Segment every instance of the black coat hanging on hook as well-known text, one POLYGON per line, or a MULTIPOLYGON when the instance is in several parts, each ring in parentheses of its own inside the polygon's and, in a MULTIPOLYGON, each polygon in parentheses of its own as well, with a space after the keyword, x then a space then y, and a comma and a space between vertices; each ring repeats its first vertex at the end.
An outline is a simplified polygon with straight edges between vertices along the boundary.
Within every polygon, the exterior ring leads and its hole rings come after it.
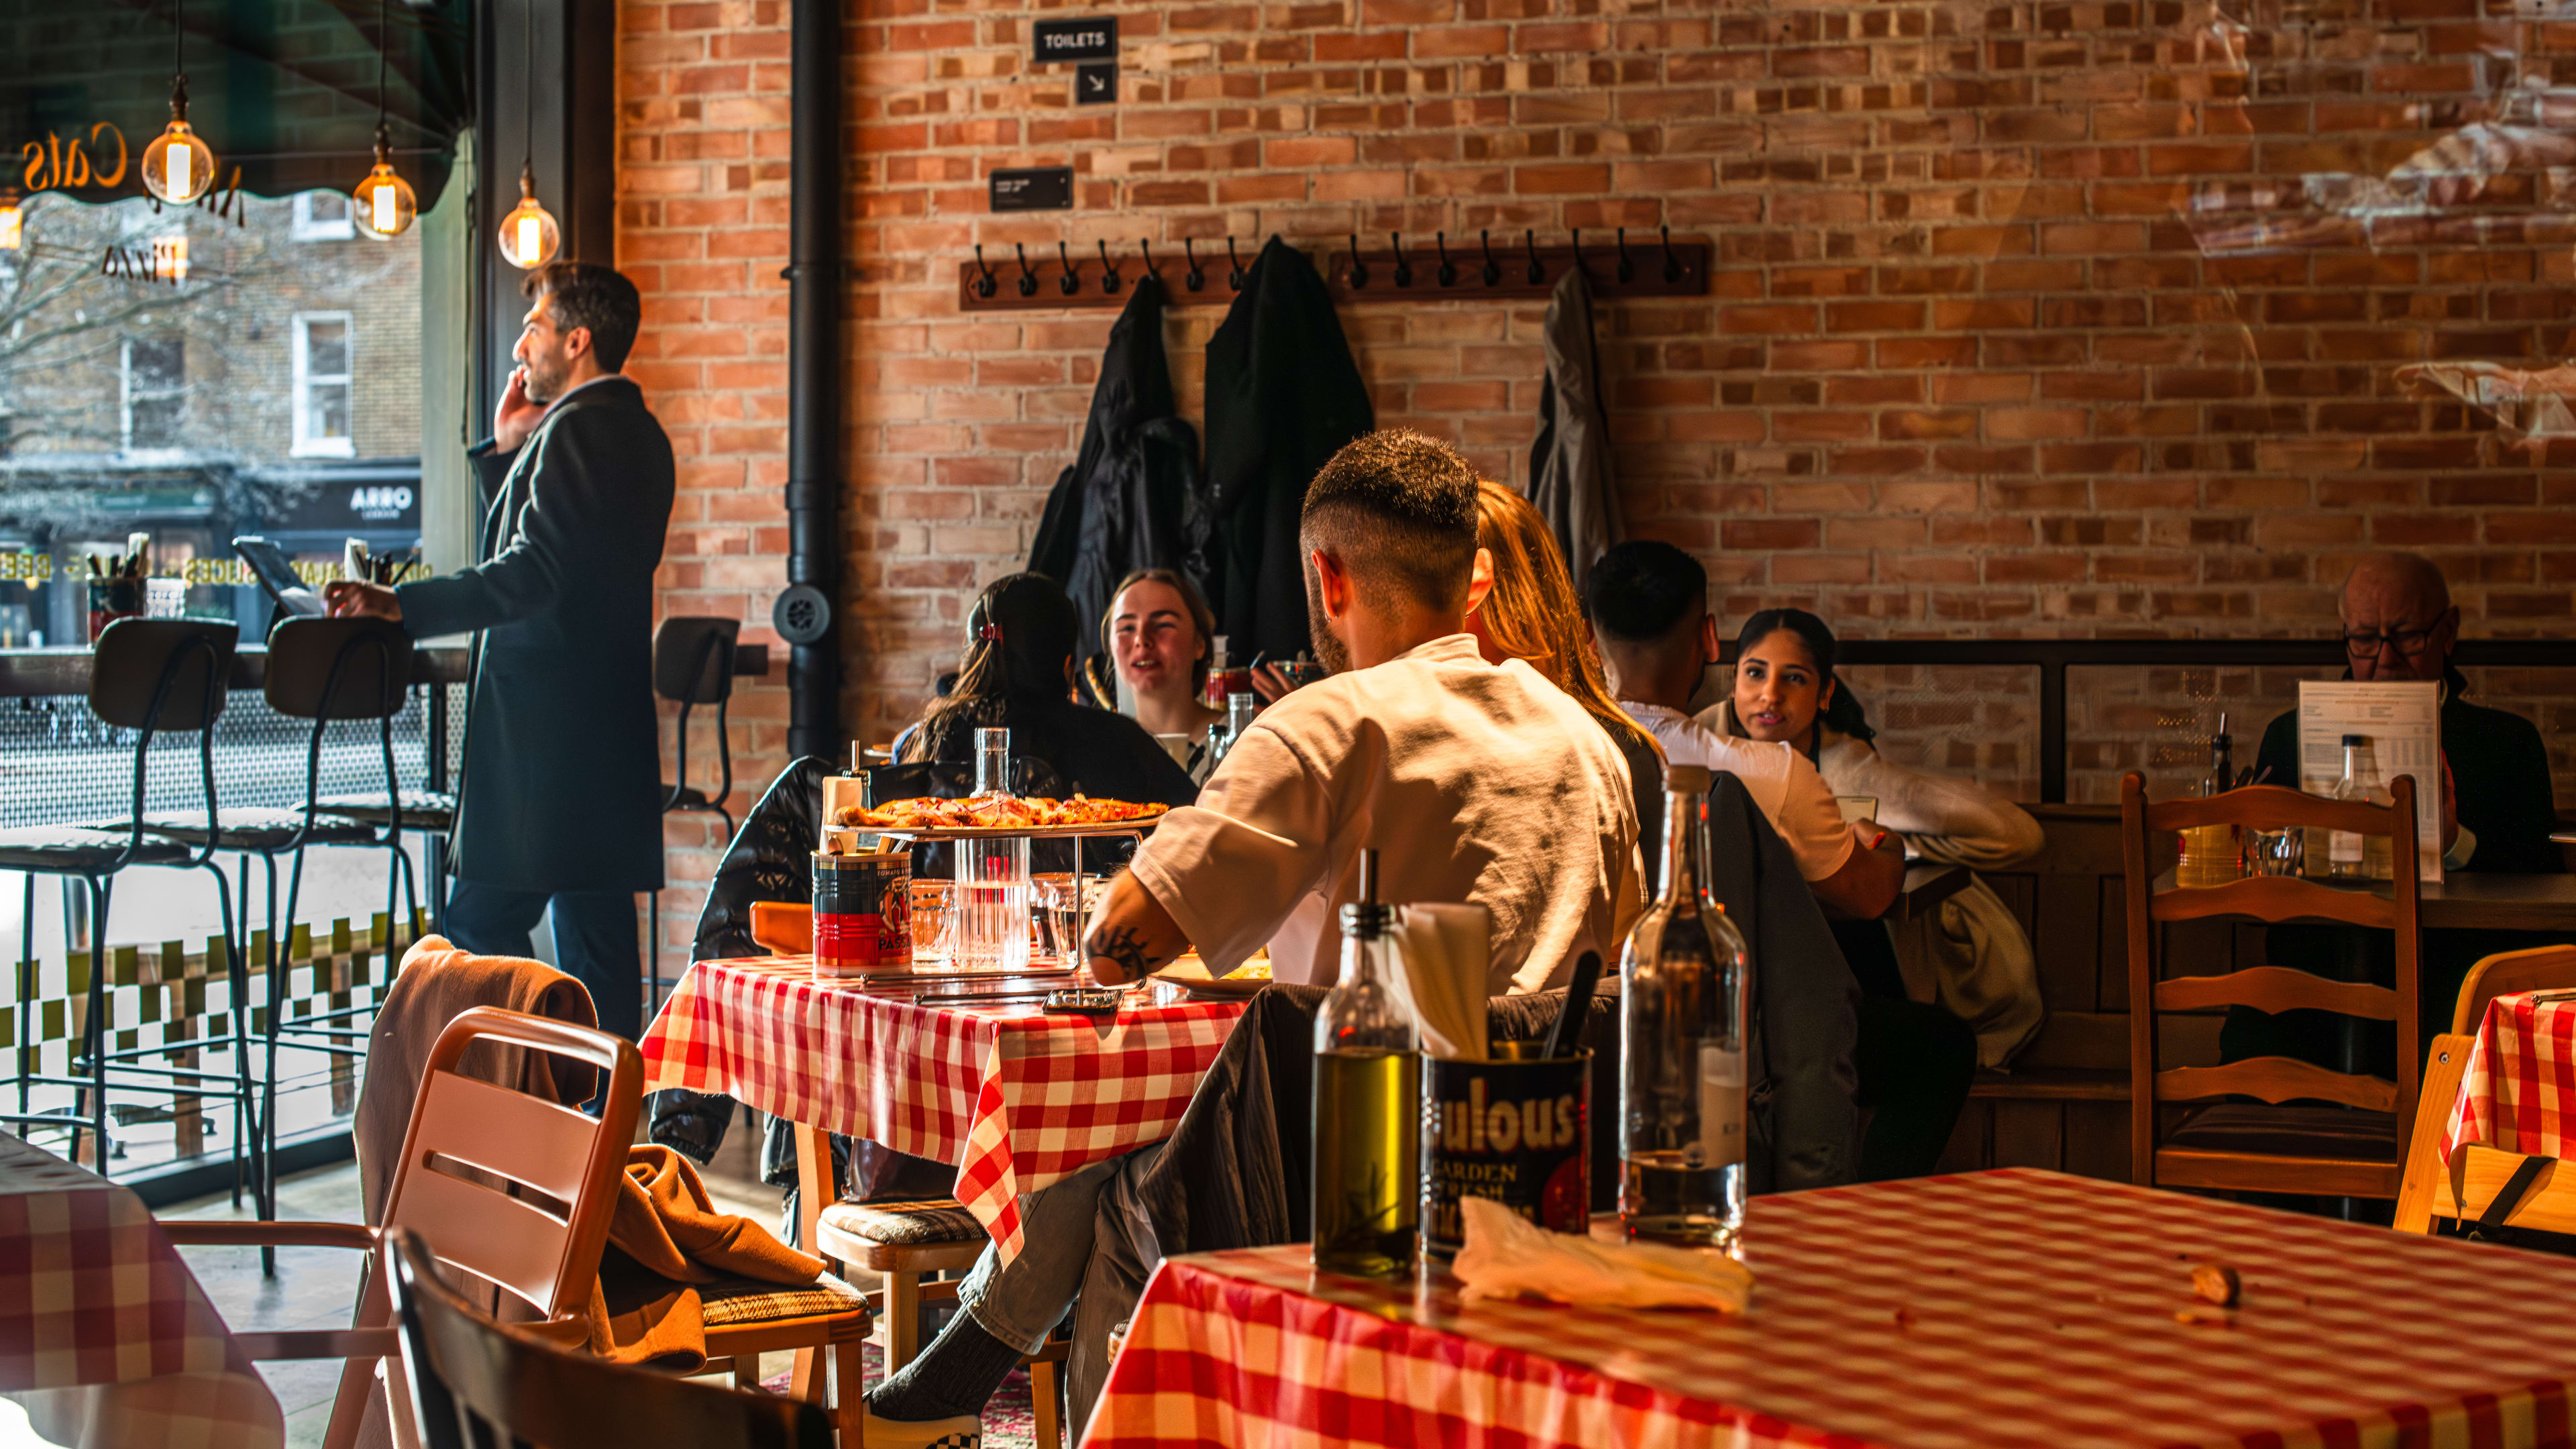
POLYGON ((1170 296, 1160 278, 1148 274, 1133 280, 1124 309, 1110 331, 1077 457, 1060 475, 1049 495, 1033 544, 1028 567, 1063 584, 1078 613, 1077 661, 1103 652, 1100 622, 1117 582, 1136 568, 1185 568, 1186 520, 1196 507, 1201 490, 1197 433, 1176 411, 1163 340, 1163 315, 1170 296))

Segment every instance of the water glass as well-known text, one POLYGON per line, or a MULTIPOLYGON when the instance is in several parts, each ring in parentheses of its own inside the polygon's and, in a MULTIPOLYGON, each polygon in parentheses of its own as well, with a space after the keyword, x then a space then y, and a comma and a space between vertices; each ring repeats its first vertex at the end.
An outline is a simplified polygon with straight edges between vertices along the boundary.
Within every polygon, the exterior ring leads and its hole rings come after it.
POLYGON ((954 882, 942 879, 926 879, 916 876, 911 883, 910 903, 915 969, 923 969, 935 963, 944 962, 954 955, 954 942, 947 935, 954 882))
POLYGON ((1034 879, 1041 950, 1072 965, 1080 959, 1080 943, 1088 922, 1083 918, 1096 907, 1106 894, 1104 877, 1086 874, 1078 879, 1070 873, 1041 873, 1034 879))
POLYGON ((150 578, 144 582, 145 616, 154 619, 175 619, 184 617, 189 586, 186 580, 178 578, 150 578))
POLYGON ((2302 870, 2304 854, 2304 830, 2293 826, 2274 830, 2247 829, 2245 833, 2249 874, 2257 876, 2297 876, 2302 870))

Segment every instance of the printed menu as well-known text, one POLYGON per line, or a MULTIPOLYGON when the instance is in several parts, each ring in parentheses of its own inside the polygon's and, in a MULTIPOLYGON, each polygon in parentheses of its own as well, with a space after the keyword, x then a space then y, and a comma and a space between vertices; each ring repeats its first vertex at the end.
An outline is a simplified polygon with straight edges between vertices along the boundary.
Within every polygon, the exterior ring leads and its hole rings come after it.
MULTIPOLYGON (((2360 757, 2360 769, 2375 772, 2378 784, 2409 774, 2415 781, 2420 880, 2442 881, 2439 794, 2442 777, 2440 730, 2440 685, 2433 681, 2301 681, 2299 688, 2299 790, 2331 797, 2343 776, 2342 738, 2347 734, 2367 737, 2369 744, 2360 757)), ((2322 840, 2309 840, 2311 851, 2322 848, 2322 840)))

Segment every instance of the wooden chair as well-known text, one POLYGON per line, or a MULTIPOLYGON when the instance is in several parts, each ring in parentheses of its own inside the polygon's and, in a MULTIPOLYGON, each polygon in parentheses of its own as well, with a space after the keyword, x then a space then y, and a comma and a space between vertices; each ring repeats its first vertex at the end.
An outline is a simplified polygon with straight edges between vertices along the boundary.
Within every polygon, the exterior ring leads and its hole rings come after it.
POLYGON ((812 1405, 765 1395, 731 1391, 608 1362, 492 1322, 438 1276, 431 1251, 417 1230, 405 1228, 390 1234, 391 1294, 414 1419, 426 1449, 474 1449, 487 1444, 524 1444, 543 1449, 609 1444, 644 1449, 831 1449, 830 1420, 812 1405))
POLYGON ((2439 1150, 2475 1038, 2463 1033, 2444 1033, 2433 1041, 2393 1224, 2398 1232, 2429 1233, 2435 1218, 2576 1235, 2576 1168, 2562 1159, 2532 1157, 2480 1143, 2463 1143, 2445 1164, 2439 1150))
POLYGON ((2465 979, 2449 1031, 2474 1038, 2479 1031, 2488 1005, 2498 996, 2539 990, 2576 989, 2576 945, 2556 945, 2493 954, 2478 961, 2465 979))
POLYGON ((2400 1186, 2400 1126, 2416 1118, 2419 996, 2418 862, 2414 781, 2402 776, 2391 782, 2392 806, 2328 801, 2279 787, 2252 786, 2213 797, 2147 802, 2142 777, 2132 772, 2121 783, 2131 1042, 2133 1180, 2143 1185, 2394 1199, 2400 1186), (2267 829, 2302 827, 2388 838, 2395 879, 2388 895, 2289 877, 2256 877, 2207 888, 2153 888, 2149 834, 2218 824, 2267 829), (2395 1024, 2398 1080, 2335 1071, 2285 1057, 2263 1057, 2217 1066, 2159 1070, 2159 1013, 2241 1005, 2267 1012, 2312 1009, 2395 1024), (2269 923, 2323 919, 2394 934, 2395 988, 2337 981, 2279 966, 2157 980, 2156 937, 2160 923, 2235 916, 2269 923), (2267 1105, 2222 1103, 2198 1109, 2167 1133, 2161 1104, 2250 1096, 2267 1105), (2312 1100, 2339 1106, 2283 1105, 2312 1100))

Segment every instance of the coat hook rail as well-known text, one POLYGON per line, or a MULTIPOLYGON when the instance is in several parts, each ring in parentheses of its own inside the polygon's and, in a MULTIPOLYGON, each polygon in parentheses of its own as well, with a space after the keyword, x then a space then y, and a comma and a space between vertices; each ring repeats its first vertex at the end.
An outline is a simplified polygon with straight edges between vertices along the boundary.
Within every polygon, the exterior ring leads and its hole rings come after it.
MULTIPOLYGON (((1309 252, 1338 302, 1349 304, 1544 299, 1567 273, 1581 268, 1597 298, 1696 297, 1711 292, 1712 246, 1705 240, 1673 237, 1667 227, 1632 244, 1621 227, 1608 250, 1571 232, 1562 244, 1542 244, 1533 230, 1497 241, 1487 230, 1476 233, 1478 265, 1447 249, 1445 232, 1436 232, 1428 249, 1398 233, 1386 233, 1384 246, 1372 246, 1353 233, 1345 246, 1309 252), (1426 251, 1438 258, 1437 268, 1417 273, 1409 254, 1426 251)), ((1128 242, 1095 236, 1095 256, 1080 256, 1069 241, 1059 240, 1054 258, 1029 258, 1023 243, 1012 245, 1013 284, 1002 286, 982 247, 958 265, 958 301, 962 311, 1123 308, 1140 275, 1161 279, 1169 306, 1229 305, 1242 286, 1251 258, 1234 237, 1211 242, 1211 257, 1197 257, 1195 240, 1184 239, 1185 273, 1166 277, 1145 239, 1128 242)))

